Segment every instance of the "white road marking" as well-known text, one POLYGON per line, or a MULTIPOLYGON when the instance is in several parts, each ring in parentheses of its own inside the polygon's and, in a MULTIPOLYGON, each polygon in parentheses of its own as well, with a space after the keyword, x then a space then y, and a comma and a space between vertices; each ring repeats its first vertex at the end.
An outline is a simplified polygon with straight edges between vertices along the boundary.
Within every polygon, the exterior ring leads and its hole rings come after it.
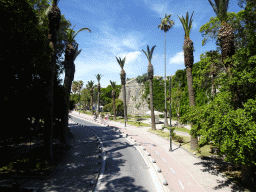
POLYGON ((170 168, 174 174, 175 176, 175 173, 171 167, 170 168))
POLYGON ((184 188, 180 180, 179 181, 179 182, 182 188, 184 189, 184 188))
POLYGON ((166 162, 164 163, 168 163, 163 159, 165 158, 161 158, 166 162))

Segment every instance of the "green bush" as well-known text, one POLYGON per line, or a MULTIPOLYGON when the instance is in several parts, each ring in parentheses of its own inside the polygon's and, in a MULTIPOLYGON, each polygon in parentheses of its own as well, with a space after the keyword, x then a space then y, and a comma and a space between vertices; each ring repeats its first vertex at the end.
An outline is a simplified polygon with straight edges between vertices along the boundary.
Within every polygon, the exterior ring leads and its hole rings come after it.
POLYGON ((182 143, 184 143, 184 141, 183 137, 179 136, 175 136, 174 138, 177 142, 182 143))
MULTIPOLYGON (((119 116, 123 116, 124 114, 124 110, 123 101, 119 99, 116 99, 115 101, 116 115, 119 116)), ((103 112, 111 112, 109 113, 113 114, 113 102, 112 102, 108 104, 103 107, 103 112)))
POLYGON ((164 118, 164 115, 162 114, 159 115, 160 118, 164 118))

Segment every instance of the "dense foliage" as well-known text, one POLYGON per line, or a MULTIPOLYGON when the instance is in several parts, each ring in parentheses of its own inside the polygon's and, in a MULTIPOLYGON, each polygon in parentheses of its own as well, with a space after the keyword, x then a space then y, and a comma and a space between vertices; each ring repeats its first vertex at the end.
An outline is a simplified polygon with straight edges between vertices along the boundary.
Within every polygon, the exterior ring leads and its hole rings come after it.
MULTIPOLYGON (((12 120, 13 116, 12 114, 15 109, 16 118, 9 130, 10 134, 14 132, 18 134, 19 132, 23 133, 31 127, 32 118, 43 119, 46 112, 45 107, 47 102, 45 96, 47 92, 46 86, 46 82, 48 82, 49 74, 50 49, 48 43, 48 17, 43 18, 43 24, 39 26, 39 17, 45 10, 49 6, 48 1, 42 0, 23 0, 19 1, 11 0, 6 1, 2 0, 0 3, 0 10, 1 18, 5 18, 5 22, 3 22, 0 28, 0 34, 5 38, 1 38, 0 42, 2 47, 4 47, 0 54, 1 62, 3 66, 3 71, 5 71, 5 79, 8 83, 3 84, 4 93, 2 94, 4 103, 1 108, 5 111, 4 116, 7 124, 12 120), (24 125, 24 129, 20 129, 20 124, 24 125)), ((61 81, 58 77, 63 70, 63 66, 60 61, 60 56, 64 48, 65 39, 63 35, 64 29, 70 26, 70 23, 62 16, 57 45, 57 55, 58 55, 54 81, 54 99, 55 103, 54 108, 54 117, 60 117, 59 110, 62 105, 61 103, 63 95, 61 81)), ((2 134, 8 135, 6 128, 2 134)))
MULTIPOLYGON (((232 76, 230 77, 225 73, 219 73, 213 81, 217 85, 219 85, 219 92, 211 100, 208 104, 201 106, 190 108, 190 113, 188 113, 181 119, 184 121, 192 121, 194 124, 190 132, 198 135, 202 135, 202 139, 200 139, 199 145, 202 146, 211 141, 220 148, 219 155, 225 155, 227 160, 235 164, 245 165, 249 167, 256 165, 256 124, 255 126, 256 118, 256 99, 255 95, 256 91, 256 51, 255 47, 256 39, 255 33, 256 27, 255 21, 252 17, 255 13, 255 7, 251 4, 247 3, 245 10, 240 11, 236 14, 233 13, 228 15, 230 16, 235 15, 236 19, 233 23, 237 23, 235 26, 236 30, 240 32, 237 36, 238 40, 236 53, 233 57, 228 59, 233 63, 233 67, 231 70, 232 76), (244 27, 237 24, 242 21, 246 22, 245 23, 244 27)), ((201 65, 201 74, 206 73, 211 73, 208 67, 212 62, 210 58, 207 65, 201 65)), ((218 21, 217 19, 211 20, 211 23, 216 25, 218 21)), ((204 80, 201 77, 201 83, 204 80)), ((207 61, 205 58, 203 62, 207 61)))
MULTIPOLYGON (((116 113, 117 116, 124 116, 124 108, 123 101, 120 99, 115 99, 115 103, 116 113)), ((110 112, 112 116, 114 114, 113 109, 113 102, 112 102, 108 104, 103 107, 103 111, 106 112, 110 112)))

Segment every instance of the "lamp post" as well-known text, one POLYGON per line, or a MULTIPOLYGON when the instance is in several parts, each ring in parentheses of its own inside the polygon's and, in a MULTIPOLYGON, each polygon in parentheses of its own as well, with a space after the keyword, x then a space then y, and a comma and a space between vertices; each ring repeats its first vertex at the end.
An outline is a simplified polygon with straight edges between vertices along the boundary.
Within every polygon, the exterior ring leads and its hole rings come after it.
POLYGON ((171 123, 171 76, 170 74, 169 83, 169 87, 170 101, 170 147, 169 151, 173 151, 172 148, 172 143, 171 128, 172 124, 171 123))

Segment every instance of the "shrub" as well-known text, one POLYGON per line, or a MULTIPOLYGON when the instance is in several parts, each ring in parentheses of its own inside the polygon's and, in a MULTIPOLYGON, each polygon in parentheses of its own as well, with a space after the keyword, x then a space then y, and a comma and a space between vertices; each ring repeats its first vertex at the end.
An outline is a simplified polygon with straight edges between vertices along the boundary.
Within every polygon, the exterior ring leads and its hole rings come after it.
MULTIPOLYGON (((116 99, 115 102, 116 102, 115 106, 116 108, 116 115, 121 116, 125 115, 124 114, 124 110, 123 101, 119 99, 116 99)), ((103 107, 103 111, 106 112, 111 112, 109 113, 113 114, 113 102, 112 102, 108 104, 103 107)))
POLYGON ((178 141, 176 142, 183 143, 184 143, 184 141, 183 137, 179 136, 175 136, 174 139, 178 141))

